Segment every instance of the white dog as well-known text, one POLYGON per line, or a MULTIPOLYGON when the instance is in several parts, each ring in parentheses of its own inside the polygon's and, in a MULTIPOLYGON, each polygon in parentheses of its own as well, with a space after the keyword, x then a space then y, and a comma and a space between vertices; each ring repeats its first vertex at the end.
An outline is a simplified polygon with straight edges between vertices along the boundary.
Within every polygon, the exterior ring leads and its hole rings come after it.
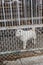
POLYGON ((34 38, 34 45, 36 42, 36 33, 34 27, 32 30, 26 31, 25 31, 21 29, 17 29, 16 34, 16 36, 20 38, 21 41, 23 41, 23 47, 25 50, 26 46, 26 42, 32 38, 33 40, 34 38))

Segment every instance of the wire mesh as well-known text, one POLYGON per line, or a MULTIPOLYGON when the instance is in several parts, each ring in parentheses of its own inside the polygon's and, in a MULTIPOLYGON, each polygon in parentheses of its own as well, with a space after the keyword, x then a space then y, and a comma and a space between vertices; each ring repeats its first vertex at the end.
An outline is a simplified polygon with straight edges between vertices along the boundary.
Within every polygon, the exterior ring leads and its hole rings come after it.
MULTIPOLYGON (((3 52, 9 51, 10 53, 10 51, 19 50, 23 50, 23 41, 21 41, 21 39, 16 37, 15 33, 16 35, 16 31, 18 28, 23 30, 26 31, 30 31, 30 29, 33 30, 31 29, 35 27, 35 30, 37 38, 36 41, 37 42, 34 46, 34 41, 32 44, 32 39, 28 40, 26 44, 26 49, 32 49, 39 48, 43 48, 43 0, 0 0, 0 53, 3 52), (15 27, 16 25, 16 29, 15 27)), ((27 36, 28 38, 28 33, 27 36)))

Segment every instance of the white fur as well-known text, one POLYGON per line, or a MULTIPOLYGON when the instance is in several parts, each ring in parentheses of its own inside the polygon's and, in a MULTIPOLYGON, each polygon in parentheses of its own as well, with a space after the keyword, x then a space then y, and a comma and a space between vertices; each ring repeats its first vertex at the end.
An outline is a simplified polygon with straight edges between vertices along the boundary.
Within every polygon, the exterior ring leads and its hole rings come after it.
POLYGON ((26 47, 26 42, 32 38, 34 39, 34 45, 36 42, 36 33, 34 28, 31 30, 26 31, 19 29, 16 31, 16 36, 20 38, 21 40, 22 42, 23 40, 23 46, 24 50, 26 47))

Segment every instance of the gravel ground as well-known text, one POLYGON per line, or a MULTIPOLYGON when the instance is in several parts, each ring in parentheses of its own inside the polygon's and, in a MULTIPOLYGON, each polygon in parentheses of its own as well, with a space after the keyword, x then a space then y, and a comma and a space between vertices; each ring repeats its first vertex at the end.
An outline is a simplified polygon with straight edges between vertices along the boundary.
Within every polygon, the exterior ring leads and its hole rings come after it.
MULTIPOLYGON (((43 56, 37 56, 37 57, 28 57, 28 58, 22 58, 20 63, 20 61, 19 59, 15 61, 9 61, 6 63, 6 65, 43 65, 43 56), (21 63, 22 62, 22 63, 21 63)), ((4 63, 5 63, 6 61, 4 63)))

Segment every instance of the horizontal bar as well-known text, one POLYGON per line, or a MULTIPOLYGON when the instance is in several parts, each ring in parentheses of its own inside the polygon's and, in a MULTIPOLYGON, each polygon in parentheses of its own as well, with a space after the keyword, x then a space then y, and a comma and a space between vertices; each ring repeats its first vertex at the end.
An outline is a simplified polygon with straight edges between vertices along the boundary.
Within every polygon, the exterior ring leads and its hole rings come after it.
POLYGON ((32 27, 36 28, 39 27, 43 27, 43 24, 36 24, 32 25, 24 25, 16 26, 12 26, 0 27, 0 30, 4 30, 15 29, 19 29, 22 28, 20 29, 27 28, 34 28, 32 27))
MULTIPOLYGON (((5 19, 1 20, 0 21, 1 22, 6 22, 14 20, 12 21, 18 21, 19 19, 19 18, 15 18, 13 19, 7 19, 3 20, 5 19)), ((38 20, 43 19, 43 17, 33 17, 33 20, 37 20, 40 19, 38 20)), ((20 18, 21 21, 22 20, 32 20, 31 16, 30 18, 20 18)))
MULTIPOLYGON (((5 3, 7 3, 7 4, 14 3, 16 1, 18 3, 22 3, 18 0, 13 0, 5 3)), ((4 4, 5 2, 2 3, 4 4)), ((0 4, 1 4, 1 3, 0 2, 0 4)))
POLYGON ((35 49, 30 48, 32 49, 22 50, 16 50, 12 51, 0 52, 0 55, 8 54, 15 53, 20 53, 24 52, 35 51, 39 51, 43 50, 43 48, 33 48, 35 49))
POLYGON ((6 27, 0 27, 0 30, 7 30, 6 27))

